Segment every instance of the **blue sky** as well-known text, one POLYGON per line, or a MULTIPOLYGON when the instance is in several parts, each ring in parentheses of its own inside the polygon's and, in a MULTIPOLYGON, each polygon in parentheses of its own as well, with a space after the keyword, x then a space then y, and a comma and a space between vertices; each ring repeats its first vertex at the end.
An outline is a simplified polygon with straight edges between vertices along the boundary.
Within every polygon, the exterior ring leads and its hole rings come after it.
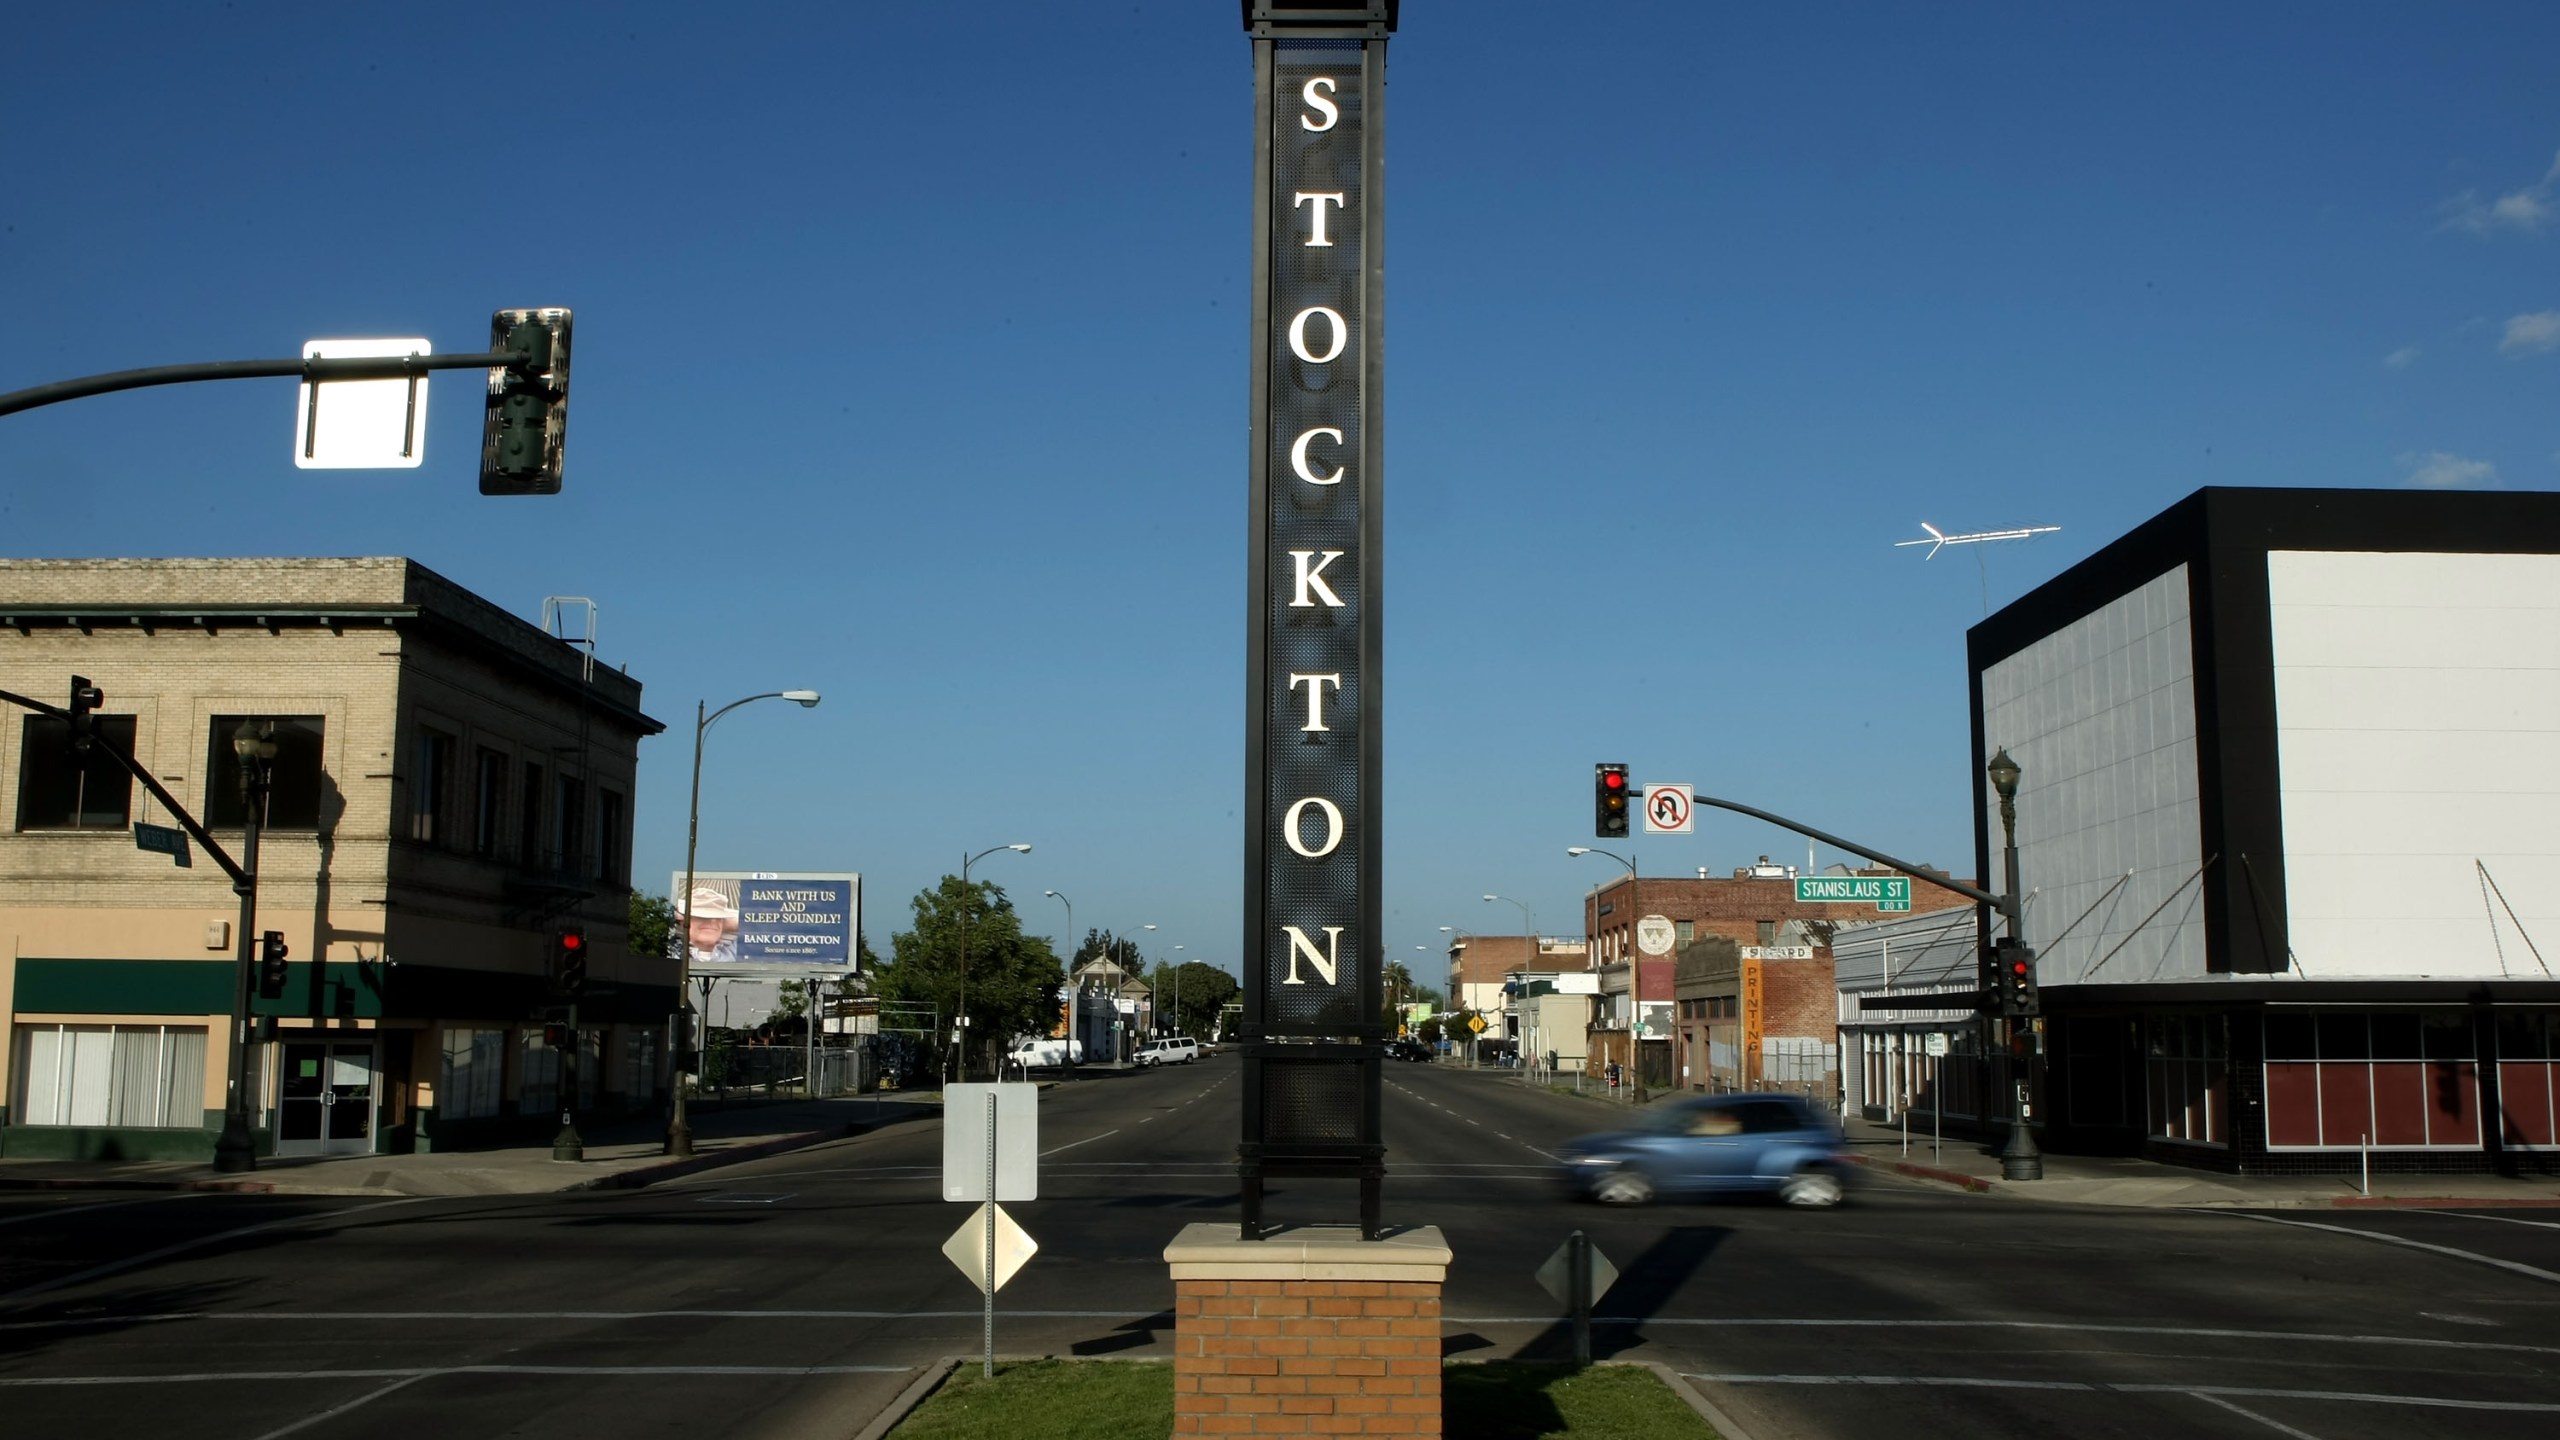
MULTIPOLYGON (((470 383, 438 380, 421 470, 295 471, 289 381, 138 391, 0 419, 0 554, 408 554, 531 619, 551 593, 599 601, 602 656, 639 676, 670 733, 644 748, 637 872, 680 865, 692 705, 805 684, 823 707, 754 706, 712 732, 702 824, 705 867, 861 870, 876 947, 963 851, 1027 839, 1036 851, 984 862, 1037 929, 1106 925, 1232 963, 1241 883, 1250 64, 1231 0, 1131 5, 65 6, 22 11, 0 56, 0 390, 148 363, 287 355, 315 336, 426 334, 444 351, 479 348, 493 307, 565 303, 579 314, 565 495, 481 499, 470 383)), ((1589 883, 1589 765, 1614 759, 1916 858, 1960 864, 1970 849, 1962 635, 1982 616, 2200 484, 2560 487, 2560 9, 2547 4, 1849 7, 1410 1, 1391 56, 1386 399, 1386 952, 1438 974, 1439 925, 1516 932, 1520 898, 1548 933, 1574 933, 1589 883), (1975 556, 1892 549, 1920 523, 2066 528, 1975 556)), ((1801 840, 1717 814, 1695 836, 1635 842, 1649 874, 1805 856, 1801 840)))

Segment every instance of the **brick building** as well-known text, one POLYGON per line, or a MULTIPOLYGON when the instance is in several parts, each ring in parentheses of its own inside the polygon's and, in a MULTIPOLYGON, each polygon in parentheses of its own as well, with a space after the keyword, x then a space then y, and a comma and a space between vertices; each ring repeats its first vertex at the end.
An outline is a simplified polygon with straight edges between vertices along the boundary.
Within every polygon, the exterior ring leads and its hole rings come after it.
MULTIPOLYGON (((260 1003, 250 1091, 262 1149, 305 1154, 426 1148, 514 1120, 547 1127, 565 1106, 649 1105, 662 1090, 662 1026, 675 1001, 672 961, 628 953, 628 872, 638 740, 664 728, 639 710, 640 684, 409 560, 0 560, 0 687, 59 705, 75 672, 103 690, 96 741, 135 757, 236 856, 244 810, 231 738, 244 722, 271 727, 278 751, 262 836, 256 929, 282 932, 292 956, 284 998, 260 1003), (575 1061, 542 1043, 552 937, 582 928, 591 956, 575 1061)), ((131 825, 172 820, 112 759, 74 757, 62 720, 0 705, 0 787, 13 821, 0 836, 0 986, 11 1041, 0 1081, 0 1154, 205 1156, 222 1122, 238 902, 219 867, 137 850, 131 825)))
POLYGON ((1583 940, 1556 937, 1472 935, 1462 933, 1453 937, 1448 950, 1447 1001, 1451 1009, 1496 1016, 1504 1009, 1506 979, 1519 973, 1586 969, 1587 951, 1583 940))
MULTIPOLYGON (((1837 1092, 1836 1003, 1828 936, 1835 924, 1873 912, 1867 907, 1795 901, 1795 868, 1771 863, 1766 856, 1728 877, 1620 878, 1589 891, 1584 902, 1593 966, 1603 979, 1590 1048, 1594 1073, 1629 1057, 1633 1023, 1641 1020, 1645 1084, 1706 1089, 1790 1088, 1827 1095, 1837 1092), (1659 953, 1646 953, 1638 922, 1652 916, 1669 922, 1659 953), (1642 997, 1640 1017, 1629 985, 1642 997)), ((1969 903, 1953 893, 1915 881, 1911 895, 1915 913, 1969 903)))

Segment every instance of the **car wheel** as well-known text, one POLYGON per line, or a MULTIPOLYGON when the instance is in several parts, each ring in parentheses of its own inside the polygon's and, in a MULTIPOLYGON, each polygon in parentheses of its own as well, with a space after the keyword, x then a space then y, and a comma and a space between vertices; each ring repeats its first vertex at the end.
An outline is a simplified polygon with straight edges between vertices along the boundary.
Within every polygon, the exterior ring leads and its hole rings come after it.
POLYGON ((1840 1178, 1831 1172, 1815 1168, 1808 1168, 1790 1176, 1780 1189, 1779 1198, 1787 1205, 1802 1208, 1825 1208, 1836 1205, 1844 1198, 1845 1191, 1840 1178))
POLYGON ((1602 1178, 1592 1189, 1592 1197, 1601 1203, 1615 1205, 1639 1205, 1649 1202, 1655 1194, 1654 1186, 1641 1171, 1630 1167, 1620 1167, 1602 1178))

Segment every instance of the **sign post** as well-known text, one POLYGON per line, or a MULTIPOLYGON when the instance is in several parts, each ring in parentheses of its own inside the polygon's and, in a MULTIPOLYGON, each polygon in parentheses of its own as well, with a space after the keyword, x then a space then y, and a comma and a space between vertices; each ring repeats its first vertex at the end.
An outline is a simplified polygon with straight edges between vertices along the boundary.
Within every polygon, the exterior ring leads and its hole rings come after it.
POLYGON ((1378 1238, 1383 1177, 1380 880, 1381 429, 1385 63, 1393 5, 1248 5, 1255 69, 1248 659, 1240 1178, 1243 1237, 1262 1239, 1264 1181, 1276 1175, 1356 1178, 1363 1236, 1378 1238))
POLYGON ((999 1200, 1036 1200, 1038 1185, 1037 1088, 1029 1084, 963 1083, 944 1087, 943 1195, 946 1200, 979 1203, 979 1210, 944 1246, 944 1254, 981 1286, 984 1311, 983 1375, 993 1378, 995 1293, 1038 1248, 1000 1209, 999 1200))

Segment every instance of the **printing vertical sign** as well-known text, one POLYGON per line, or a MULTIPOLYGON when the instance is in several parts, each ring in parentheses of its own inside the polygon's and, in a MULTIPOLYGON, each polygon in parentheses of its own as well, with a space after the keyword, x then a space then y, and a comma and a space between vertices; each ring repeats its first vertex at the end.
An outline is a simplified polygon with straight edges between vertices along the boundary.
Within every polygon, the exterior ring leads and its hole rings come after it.
POLYGON ((1377 1021, 1378 563, 1380 519, 1376 309, 1381 274, 1373 121, 1385 46, 1353 38, 1281 39, 1272 44, 1263 123, 1269 185, 1261 206, 1267 281, 1260 299, 1256 373, 1254 705, 1259 731, 1253 791, 1258 929, 1246 952, 1255 959, 1261 1036, 1355 1036, 1377 1021))

